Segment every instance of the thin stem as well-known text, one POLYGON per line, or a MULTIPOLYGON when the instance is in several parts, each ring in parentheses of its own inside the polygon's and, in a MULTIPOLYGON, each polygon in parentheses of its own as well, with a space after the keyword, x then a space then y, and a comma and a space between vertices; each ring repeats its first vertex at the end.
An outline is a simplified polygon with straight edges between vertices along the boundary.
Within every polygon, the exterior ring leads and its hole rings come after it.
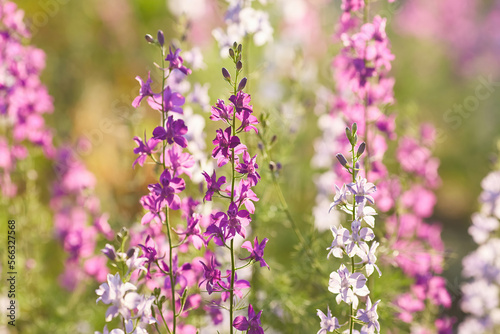
POLYGON ((169 210, 167 205, 166 210, 166 219, 167 233, 169 244, 169 274, 171 289, 172 298, 171 301, 173 316, 173 332, 171 333, 175 334, 176 332, 176 321, 177 315, 176 315, 175 292, 175 278, 173 272, 173 251, 171 233, 170 225, 169 220, 169 210))
MULTIPOLYGON (((354 310, 353 303, 351 303, 350 314, 350 334, 352 334, 353 333, 354 321, 353 322, 354 314, 354 310)), ((352 272, 354 272, 354 265, 355 267, 354 261, 354 257, 351 258, 352 272)))

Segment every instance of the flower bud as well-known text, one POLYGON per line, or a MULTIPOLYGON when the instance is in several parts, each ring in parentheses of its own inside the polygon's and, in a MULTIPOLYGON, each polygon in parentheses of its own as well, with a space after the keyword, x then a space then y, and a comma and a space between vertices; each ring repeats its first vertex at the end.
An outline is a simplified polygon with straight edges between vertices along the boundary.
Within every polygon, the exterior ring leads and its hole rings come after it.
POLYGON ((365 142, 362 142, 359 146, 356 154, 357 156, 358 157, 362 155, 364 153, 366 146, 365 142))
POLYGON ((277 135, 273 135, 273 137, 271 139, 270 143, 273 144, 275 143, 277 139, 277 135))
POLYGON ((352 133, 350 129, 348 128, 350 127, 346 127, 346 130, 345 128, 346 135, 349 140, 350 141, 351 141, 352 135, 352 133))
POLYGON ((247 82, 247 78, 245 76, 240 82, 237 89, 239 91, 243 90, 245 87, 247 82))
POLYGON ((241 53, 242 51, 242 44, 239 44, 238 47, 238 53, 241 53))
POLYGON ((357 123, 353 123, 352 128, 352 133, 355 134, 357 133, 357 123))
POLYGON ((145 34, 145 38, 147 42, 152 44, 156 42, 155 41, 151 35, 149 34, 147 34, 146 36, 145 34))
POLYGON ((242 67, 242 62, 240 61, 238 61, 236 65, 236 69, 239 71, 241 71, 242 67))
POLYGON ((113 246, 109 244, 106 244, 105 248, 101 250, 102 253, 112 261, 114 261, 116 258, 116 252, 113 246))
POLYGON ((127 258, 128 259, 132 257, 135 253, 136 252, 136 248, 134 247, 133 247, 129 249, 126 254, 127 258))
POLYGON ((161 47, 162 46, 164 45, 164 36, 163 31, 159 30, 158 29, 157 35, 158 43, 159 43, 161 47))
POLYGON ((339 161, 342 166, 347 168, 347 165, 348 163, 346 159, 343 155, 344 154, 338 153, 336 156, 337 160, 339 161))
POLYGON ((230 82, 231 81, 231 77, 227 69, 226 68, 222 68, 222 74, 226 81, 230 82))
POLYGON ((260 143, 259 141, 258 146, 259 150, 262 151, 264 150, 264 147, 261 141, 260 143))
POLYGON ((269 163, 269 168, 271 171, 275 171, 277 168, 276 164, 272 161, 269 163))
POLYGON ((229 55, 233 60, 235 55, 234 52, 234 51, 231 47, 229 50, 229 55))
POLYGON ((233 49, 236 49, 238 45, 236 41, 233 43, 233 49))
POLYGON ((354 177, 357 178, 358 173, 360 169, 360 165, 359 162, 356 162, 355 167, 353 171, 354 173, 354 177))

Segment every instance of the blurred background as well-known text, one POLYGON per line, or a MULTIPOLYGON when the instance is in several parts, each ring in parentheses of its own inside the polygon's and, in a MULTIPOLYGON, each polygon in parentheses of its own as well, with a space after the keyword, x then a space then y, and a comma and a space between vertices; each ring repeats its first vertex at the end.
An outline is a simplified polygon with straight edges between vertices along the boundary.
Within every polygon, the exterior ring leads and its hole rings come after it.
MULTIPOLYGON (((160 1, 121 0, 19 0, 17 5, 24 10, 33 30, 32 44, 45 51, 47 66, 41 78, 54 98, 55 112, 47 117, 49 124, 57 130, 56 143, 71 142, 79 147, 77 151, 97 180, 96 192, 101 201, 102 210, 109 213, 111 226, 116 231, 137 221, 142 209, 138 201, 151 177, 140 169, 132 169, 134 143, 132 138, 152 129, 160 115, 145 106, 135 109, 130 105, 140 88, 135 76, 147 77, 148 70, 157 76, 153 62, 161 62, 157 49, 147 45, 143 35, 163 29, 167 41, 174 40, 175 45, 187 51, 197 46, 203 55, 203 63, 189 78, 192 92, 196 83, 208 86, 209 106, 229 92, 220 74, 221 66, 229 66, 229 61, 220 55, 219 45, 212 35, 212 30, 223 25, 227 2, 222 0, 160 1)), ((427 122, 434 124, 438 133, 434 152, 441 162, 439 172, 443 182, 437 192, 438 201, 432 220, 443 224, 442 237, 446 245, 448 262, 445 273, 454 302, 458 301, 462 257, 475 247, 467 232, 471 214, 476 210, 481 180, 491 169, 496 159, 500 134, 500 29, 500 1, 425 1, 401 0, 394 3, 381 5, 381 15, 388 18, 388 32, 396 58, 391 73, 396 79, 395 89, 397 122, 400 129, 412 131, 416 124, 427 122)), ((309 162, 313 154, 313 143, 318 134, 316 106, 319 85, 307 87, 313 81, 332 91, 334 86, 329 63, 340 47, 332 38, 339 14, 340 1, 314 0, 271 1, 256 4, 269 12, 275 42, 260 46, 250 39, 244 46, 248 55, 246 68, 255 111, 270 114, 269 126, 278 137, 273 159, 282 164, 281 184, 290 207, 306 232, 312 228, 311 212, 315 199, 314 172, 309 162), (277 87, 267 80, 279 67, 280 63, 289 65, 285 88, 277 87)), ((282 230, 280 225, 259 224, 256 229, 263 235, 279 237, 278 242, 269 244, 269 253, 277 264, 285 265, 289 253, 293 251, 293 232, 282 230)), ((192 107, 208 121, 207 108, 199 104, 192 107)), ((215 129, 210 123, 206 128, 208 146, 215 129)), ((270 212, 263 222, 284 217, 270 212)), ((452 313, 460 317, 456 302, 452 313)), ((328 245, 330 236, 326 236, 324 245, 328 245)))

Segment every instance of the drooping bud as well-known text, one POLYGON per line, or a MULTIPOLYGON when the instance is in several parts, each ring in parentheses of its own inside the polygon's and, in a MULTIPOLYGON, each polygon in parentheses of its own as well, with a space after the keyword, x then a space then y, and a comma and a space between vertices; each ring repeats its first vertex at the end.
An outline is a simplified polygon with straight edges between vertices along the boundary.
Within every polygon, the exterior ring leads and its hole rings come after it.
POLYGON ((161 45, 159 46, 163 46, 164 44, 164 36, 163 31, 159 30, 158 31, 157 35, 158 43, 161 45))
POLYGON ((112 261, 114 261, 116 258, 116 252, 113 246, 109 244, 106 244, 104 249, 101 250, 102 253, 112 261))
POLYGON ((244 89, 246 85, 247 81, 247 79, 245 76, 240 82, 238 86, 238 89, 236 90, 240 91, 244 89))
POLYGON ((347 168, 347 165, 348 163, 346 159, 343 155, 342 153, 338 153, 336 156, 337 159, 343 167, 347 168))
POLYGON ((364 153, 366 146, 365 142, 362 142, 359 146, 356 154, 357 156, 358 157, 362 155, 364 153))
POLYGON ((242 67, 242 63, 243 62, 239 61, 236 63, 236 67, 237 71, 241 71, 242 67))
POLYGON ((152 44, 156 42, 155 41, 153 37, 149 34, 148 34, 144 36, 146 37, 145 38, 147 42, 152 44))
POLYGON ((231 81, 231 77, 227 69, 226 68, 222 68, 222 74, 225 80, 229 82, 231 81))

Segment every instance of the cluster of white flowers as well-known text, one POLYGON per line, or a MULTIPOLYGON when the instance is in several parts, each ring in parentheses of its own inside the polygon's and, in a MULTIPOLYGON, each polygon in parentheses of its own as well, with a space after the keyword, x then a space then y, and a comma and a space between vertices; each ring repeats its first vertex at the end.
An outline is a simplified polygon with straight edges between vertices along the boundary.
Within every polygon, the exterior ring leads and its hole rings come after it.
POLYGON ((481 183, 483 190, 480 196, 481 210, 472 216, 472 224, 468 230, 474 241, 479 245, 477 249, 463 259, 463 276, 472 280, 463 285, 461 289, 463 294, 461 305, 462 310, 469 316, 459 325, 458 334, 473 333, 488 333, 493 332, 500 327, 500 305, 499 301, 500 283, 500 239, 495 235, 500 227, 499 221, 500 217, 500 171, 496 171, 489 174, 481 183))
MULTIPOLYGON (((219 44, 221 56, 226 58, 228 49, 235 42, 242 42, 245 36, 252 35, 255 45, 262 46, 273 39, 273 29, 269 22, 269 16, 266 12, 252 8, 251 5, 252 1, 238 0, 228 0, 229 4, 224 20, 227 25, 226 30, 219 28, 214 29, 212 33, 219 44)), ((263 5, 266 1, 260 1, 263 5)))

